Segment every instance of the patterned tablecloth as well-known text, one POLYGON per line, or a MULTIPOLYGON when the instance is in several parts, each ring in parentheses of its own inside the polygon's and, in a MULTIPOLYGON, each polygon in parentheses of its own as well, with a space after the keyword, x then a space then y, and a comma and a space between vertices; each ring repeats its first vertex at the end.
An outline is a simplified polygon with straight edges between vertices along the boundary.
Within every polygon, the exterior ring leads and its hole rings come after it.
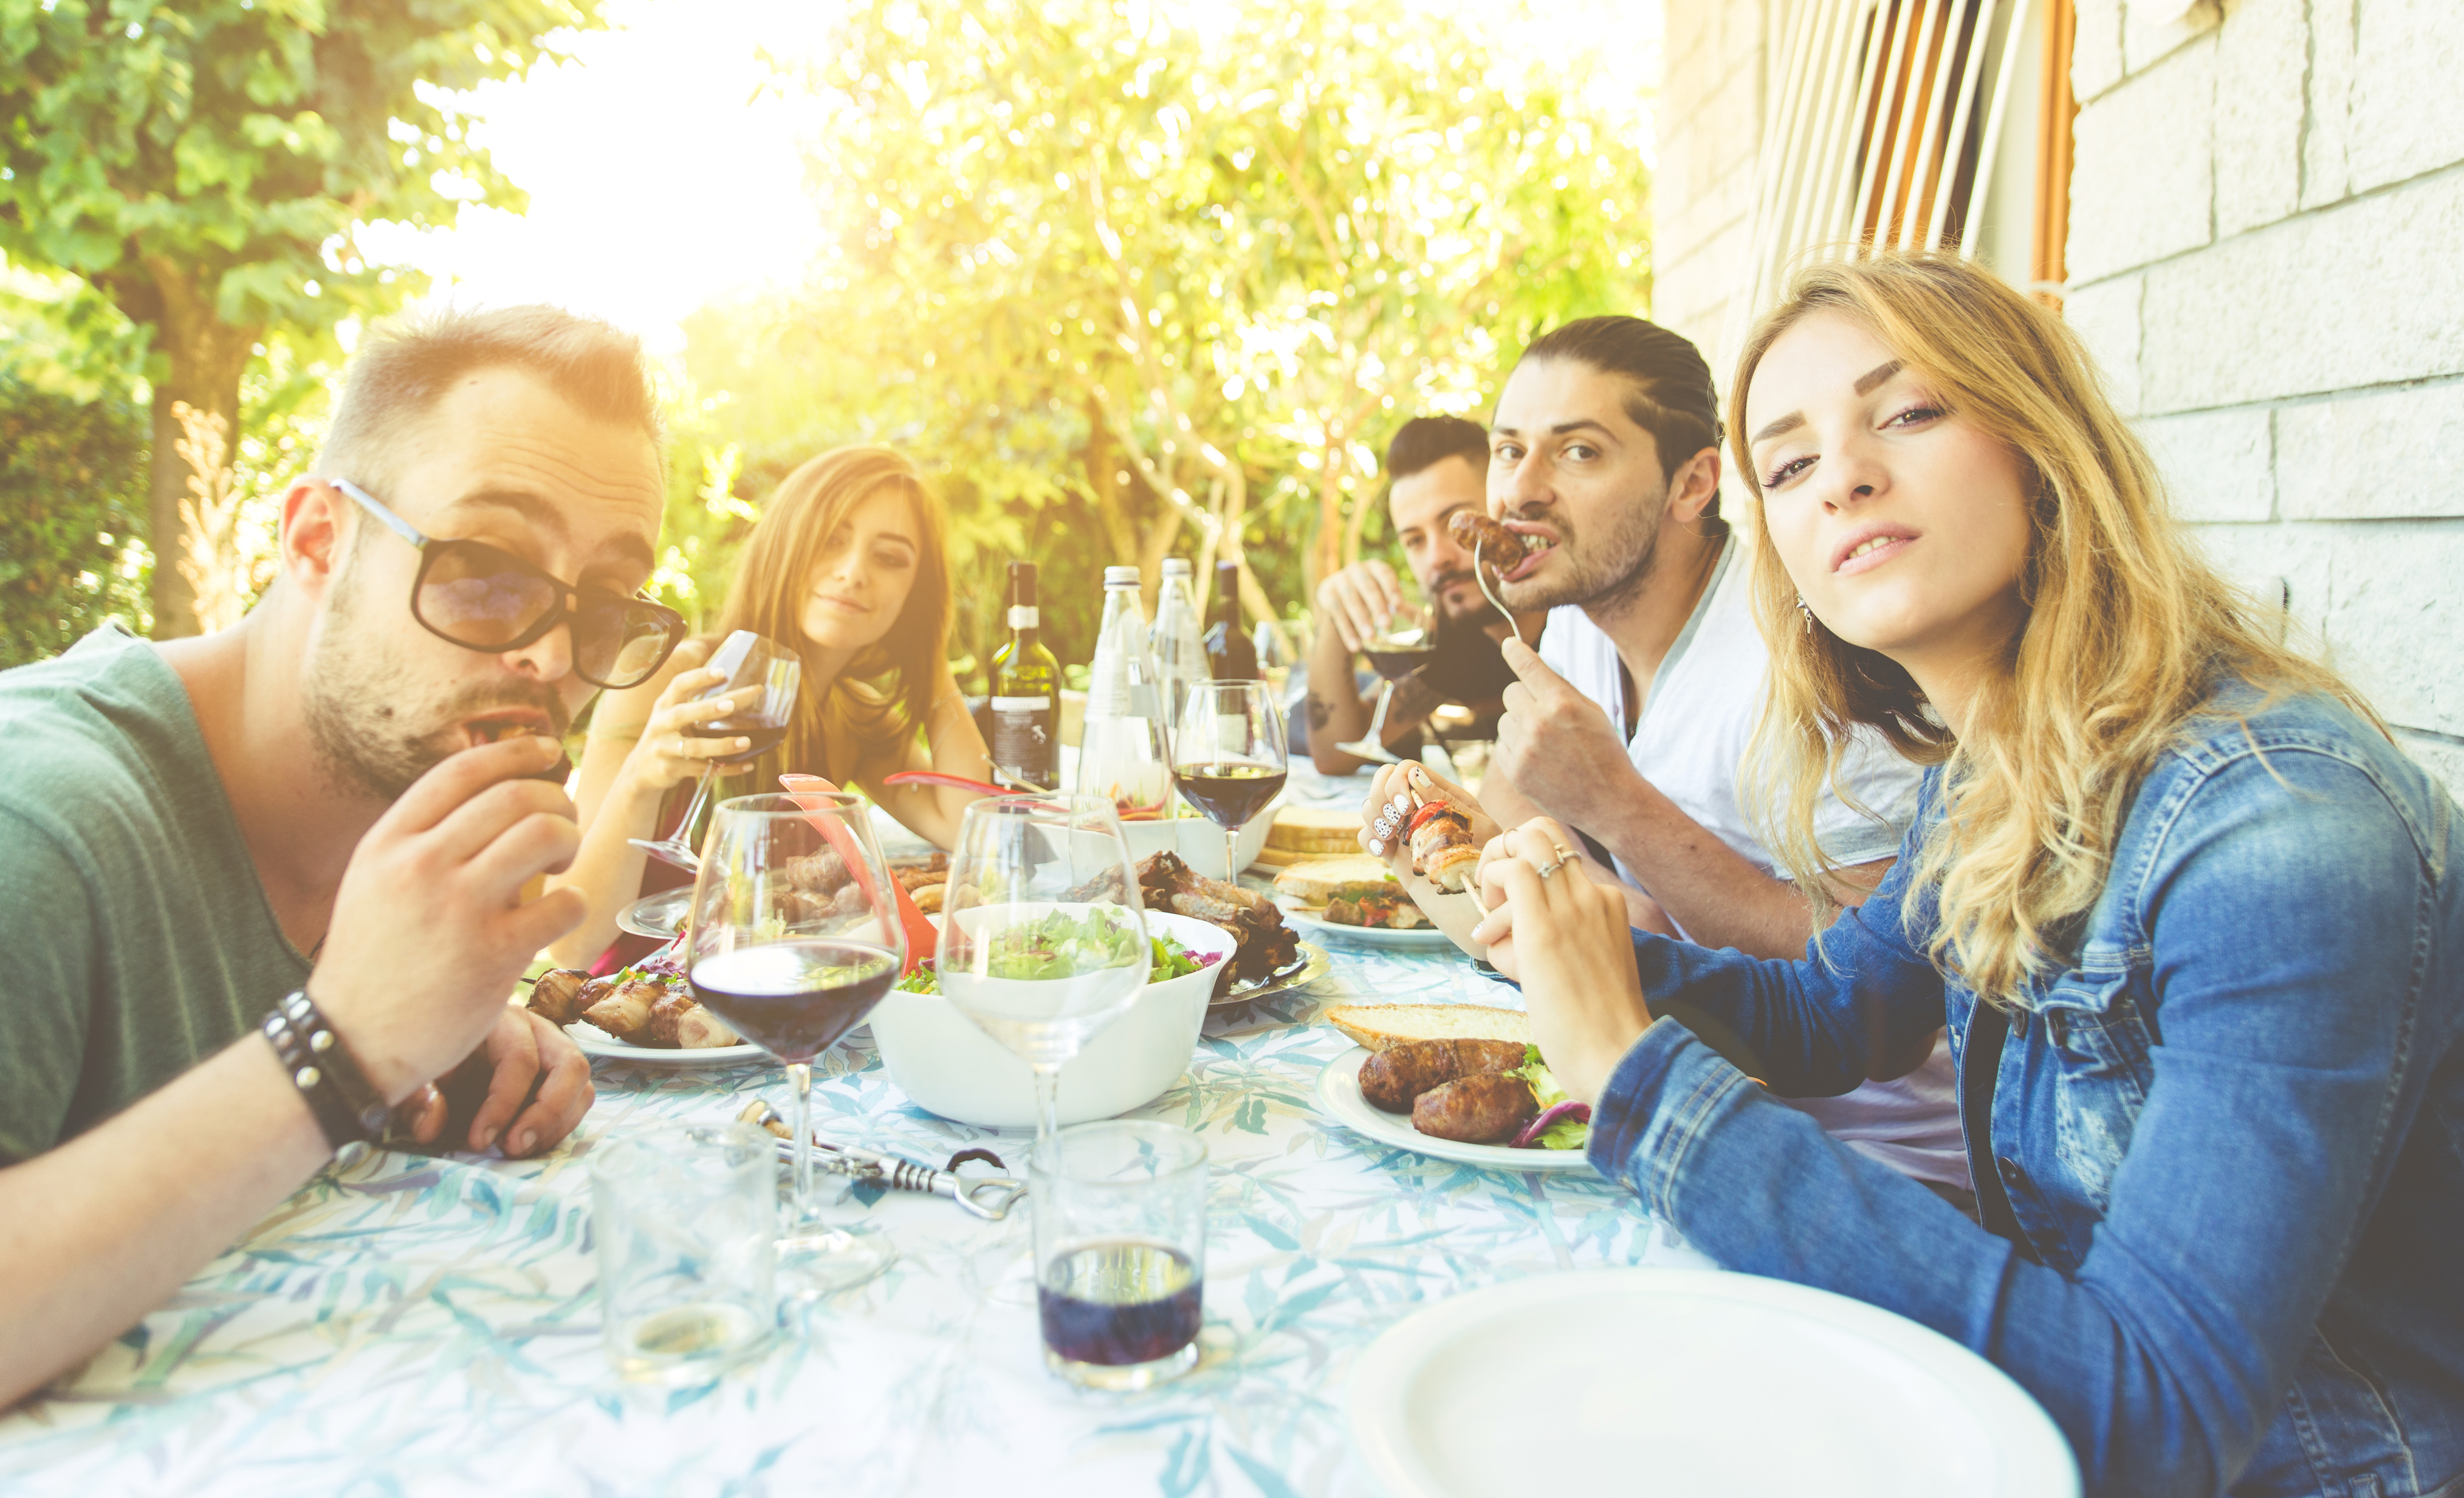
MULTIPOLYGON (((1212 1156, 1202 1364, 1163 1390, 1133 1396, 1074 1392, 1043 1367, 1029 1276, 1027 1211, 986 1224, 940 1200, 894 1192, 870 1208, 903 1251, 889 1273, 819 1308, 808 1333, 700 1390, 650 1393, 616 1384, 602 1355, 583 1156, 646 1119, 725 1118, 752 1092, 785 1105, 785 1081, 768 1065, 686 1071, 599 1062, 597 1104, 570 1141, 541 1161, 390 1155, 315 1180, 86 1369, 0 1420, 0 1491, 100 1495, 604 1493, 1368 1494, 1377 1490, 1345 1432, 1346 1374, 1372 1338, 1422 1303, 1518 1276, 1637 1263, 1705 1264, 1657 1229, 1630 1193, 1592 1175, 1487 1172, 1378 1145, 1317 1113, 1316 1073, 1349 1044, 1314 1018, 1322 1004, 1350 1002, 1517 1002, 1459 956, 1375 948, 1331 938, 1331 972, 1309 988, 1214 1015, 1183 1080, 1141 1112, 1201 1132, 1212 1156)), ((816 1123, 836 1136, 937 1162, 964 1143, 985 1142, 1023 1168, 1027 1136, 955 1126, 908 1104, 868 1047, 843 1045, 815 1085, 816 1123)), ((1360 794, 1359 784, 1295 776, 1295 792, 1325 802, 1360 794)))

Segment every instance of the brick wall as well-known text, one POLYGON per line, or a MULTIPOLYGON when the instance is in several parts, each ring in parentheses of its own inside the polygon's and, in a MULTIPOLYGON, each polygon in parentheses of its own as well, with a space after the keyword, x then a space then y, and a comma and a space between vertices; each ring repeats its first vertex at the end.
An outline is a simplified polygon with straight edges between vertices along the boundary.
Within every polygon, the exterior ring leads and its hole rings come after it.
MULTIPOLYGON (((2201 0, 2177 21, 2155 22, 2176 0, 2079 0, 2072 78, 2079 99, 2065 313, 2096 352, 2121 408, 2138 423, 2217 565, 2258 591, 2277 595, 2398 730, 2408 748, 2464 794, 2464 0, 2201 0)), ((1767 0, 1667 0, 1655 214, 1656 316, 1710 349, 1722 333, 1749 230, 1766 68, 1767 0)))
POLYGON ((2069 318, 2090 343, 2219 566, 2260 590, 2277 588, 2421 759, 2464 793, 2464 488, 2453 469, 2464 449, 2464 4, 2431 0, 2203 0, 2177 22, 2152 24, 2149 0, 2080 0, 2072 82, 2080 100, 2069 245, 2069 318))
POLYGON ((1657 101, 1659 148, 1653 176, 1654 318, 1716 357, 1737 274, 1749 253, 1760 125, 1765 108, 1765 0, 1666 0, 1662 42, 1664 75, 1657 101))

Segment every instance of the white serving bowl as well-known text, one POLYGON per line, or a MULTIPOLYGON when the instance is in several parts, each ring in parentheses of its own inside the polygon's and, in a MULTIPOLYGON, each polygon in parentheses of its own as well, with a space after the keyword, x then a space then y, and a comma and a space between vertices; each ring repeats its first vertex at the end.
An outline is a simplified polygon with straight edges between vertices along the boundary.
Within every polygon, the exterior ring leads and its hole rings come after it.
MULTIPOLYGON (((1128 1011, 1095 1036, 1062 1068, 1059 1103, 1064 1125, 1120 1115, 1152 1100, 1172 1087, 1187 1069, 1216 980, 1236 945, 1230 932, 1178 914, 1150 910, 1143 914, 1150 935, 1170 935, 1195 957, 1221 953, 1221 960, 1176 979, 1147 985, 1128 1011)), ((1032 1127, 1035 1121, 1032 1075, 1027 1063, 994 1040, 941 996, 891 990, 869 1015, 871 1033, 892 1082, 915 1105, 956 1121, 988 1127, 1032 1127)))
MULTIPOLYGON (((1221 880, 1234 877, 1225 871, 1224 833, 1212 822, 1197 817, 1176 817, 1168 820, 1125 822, 1121 824, 1133 863, 1160 850, 1172 850, 1199 875, 1221 880)), ((1264 849, 1274 814, 1281 802, 1281 797, 1242 826, 1237 849, 1241 868, 1246 869, 1264 849)))

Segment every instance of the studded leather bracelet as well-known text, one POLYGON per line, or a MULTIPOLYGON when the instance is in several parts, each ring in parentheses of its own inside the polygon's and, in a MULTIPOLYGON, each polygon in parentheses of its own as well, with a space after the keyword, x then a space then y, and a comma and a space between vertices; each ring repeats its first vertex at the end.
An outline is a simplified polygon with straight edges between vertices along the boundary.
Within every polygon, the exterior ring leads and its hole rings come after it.
POLYGON ((261 1027, 296 1088, 306 1100, 337 1156, 345 1165, 355 1163, 385 1131, 390 1111, 304 989, 292 993, 265 1016, 261 1027))

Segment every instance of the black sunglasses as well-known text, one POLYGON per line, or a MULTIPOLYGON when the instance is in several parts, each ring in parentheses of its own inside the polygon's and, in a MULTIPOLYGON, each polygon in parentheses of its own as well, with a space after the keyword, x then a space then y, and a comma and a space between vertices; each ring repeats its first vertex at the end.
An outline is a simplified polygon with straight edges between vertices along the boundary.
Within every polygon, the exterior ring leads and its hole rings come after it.
POLYGON ((619 691, 650 679, 687 635, 683 616, 654 601, 606 592, 585 593, 518 557, 478 540, 429 538, 356 484, 338 478, 327 480, 423 553, 410 598, 412 617, 429 632, 466 649, 493 653, 523 649, 570 619, 574 672, 592 685, 619 691))

